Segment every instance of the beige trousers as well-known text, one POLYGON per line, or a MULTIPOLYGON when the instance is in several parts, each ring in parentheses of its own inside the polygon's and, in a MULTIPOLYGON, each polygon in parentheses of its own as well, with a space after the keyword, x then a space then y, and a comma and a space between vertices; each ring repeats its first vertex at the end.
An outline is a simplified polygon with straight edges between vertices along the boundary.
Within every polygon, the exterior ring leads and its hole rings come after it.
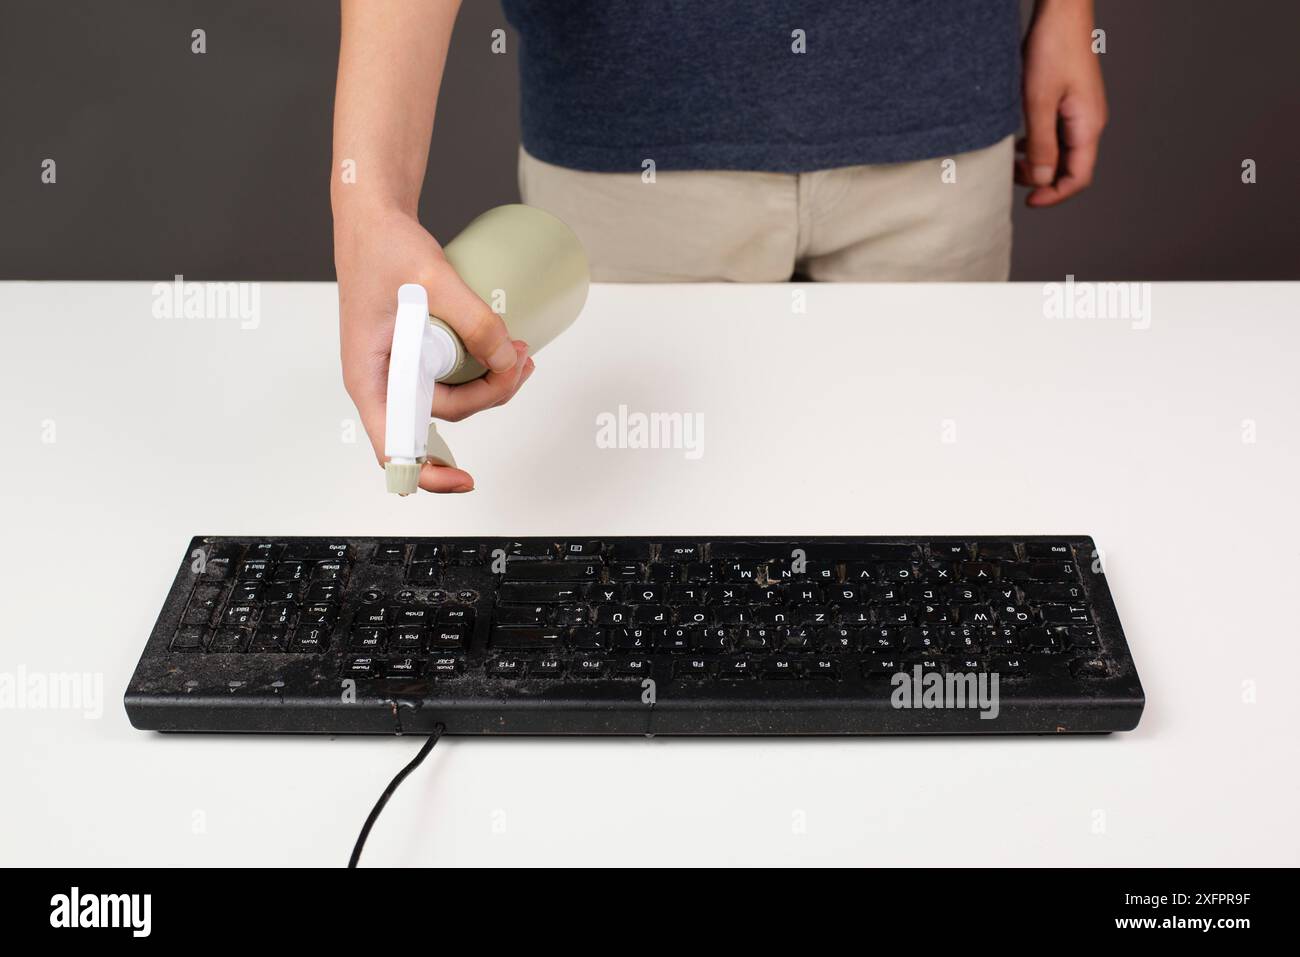
POLYGON ((800 174, 734 171, 659 171, 649 183, 641 173, 587 172, 551 165, 520 150, 519 181, 523 202, 551 211, 574 229, 590 256, 593 280, 619 282, 726 281, 775 282, 797 277, 825 281, 1006 281, 1010 266, 1013 138, 1008 137, 993 146, 952 156, 906 163, 845 167, 800 174))

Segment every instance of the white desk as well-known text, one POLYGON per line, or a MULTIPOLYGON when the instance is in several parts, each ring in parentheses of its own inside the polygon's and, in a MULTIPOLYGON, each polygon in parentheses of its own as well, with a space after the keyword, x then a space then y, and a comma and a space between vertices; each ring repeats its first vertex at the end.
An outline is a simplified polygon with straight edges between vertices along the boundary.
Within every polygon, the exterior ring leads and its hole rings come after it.
POLYGON ((791 314, 792 287, 597 287, 581 322, 539 357, 537 374, 513 404, 444 429, 479 488, 466 496, 388 497, 364 437, 342 441, 354 413, 340 383, 333 286, 264 285, 256 330, 229 319, 154 319, 150 284, 10 284, 0 285, 1 583, 4 615, 0 671, 102 673, 106 700, 99 720, 66 710, 0 709, 0 864, 342 864, 379 790, 420 745, 417 739, 163 736, 132 730, 119 700, 191 534, 407 534, 1090 533, 1098 540, 1148 699, 1138 731, 1096 738, 780 740, 444 740, 388 806, 368 845, 366 864, 818 864, 1300 864, 1297 556, 1300 549, 1300 285, 1157 285, 1149 330, 1121 320, 1047 320, 1040 286, 806 286, 807 314, 791 314), (625 403, 633 411, 698 411, 706 417, 704 452, 596 448, 595 416, 625 403), (1243 681, 1255 682, 1256 703, 1243 703, 1243 681))

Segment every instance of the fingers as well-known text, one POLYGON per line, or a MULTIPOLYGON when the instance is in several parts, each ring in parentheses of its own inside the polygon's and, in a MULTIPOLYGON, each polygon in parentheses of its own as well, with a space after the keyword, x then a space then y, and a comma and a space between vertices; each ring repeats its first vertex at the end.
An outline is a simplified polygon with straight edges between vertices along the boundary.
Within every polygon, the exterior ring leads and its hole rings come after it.
POLYGON ((1038 208, 1056 205, 1078 194, 1092 183, 1097 160, 1101 134, 1105 123, 1105 103, 1083 103, 1068 97, 1061 103, 1060 138, 1063 149, 1056 178, 1052 184, 1034 189, 1026 199, 1028 205, 1038 208))
POLYGON ((1027 93, 1025 108, 1026 122, 1026 134, 1024 145, 1023 175, 1027 178, 1027 184, 1040 187, 1048 186, 1055 182, 1059 158, 1057 122, 1059 99, 1053 94, 1027 93))
POLYGON ((447 267, 446 271, 435 279, 424 283, 429 295, 430 312, 453 328, 463 341, 470 354, 494 373, 508 373, 517 365, 515 350, 503 320, 496 313, 447 267))
POLYGON ((534 363, 527 355, 527 345, 522 342, 511 343, 514 363, 506 373, 490 372, 483 377, 458 386, 441 386, 435 392, 432 414, 437 418, 453 421, 458 421, 474 413, 501 405, 508 401, 531 373, 534 363))
POLYGON ((419 488, 425 491, 436 493, 460 493, 472 491, 474 487, 473 478, 466 472, 458 468, 434 465, 427 463, 422 467, 419 477, 419 488))

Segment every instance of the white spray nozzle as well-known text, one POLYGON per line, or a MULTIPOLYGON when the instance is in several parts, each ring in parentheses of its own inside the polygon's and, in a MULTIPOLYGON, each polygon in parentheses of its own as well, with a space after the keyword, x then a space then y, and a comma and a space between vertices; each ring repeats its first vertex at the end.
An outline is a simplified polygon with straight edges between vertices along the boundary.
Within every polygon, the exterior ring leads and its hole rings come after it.
POLYGON ((455 365, 457 354, 456 344, 446 330, 430 322, 426 289, 420 284, 403 284, 398 291, 398 305, 388 372, 385 445, 387 484, 390 491, 405 495, 417 490, 420 467, 425 461, 454 466, 450 451, 437 434, 432 419, 431 410, 436 380, 450 372, 455 365))

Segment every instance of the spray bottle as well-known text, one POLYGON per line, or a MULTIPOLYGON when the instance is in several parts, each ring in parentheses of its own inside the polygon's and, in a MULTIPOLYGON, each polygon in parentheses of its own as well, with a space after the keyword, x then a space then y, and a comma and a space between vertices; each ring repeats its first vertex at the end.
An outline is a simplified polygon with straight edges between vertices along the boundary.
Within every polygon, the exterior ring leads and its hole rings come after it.
MULTIPOLYGON (((496 207, 475 218, 444 250, 445 257, 464 282, 500 314, 512 338, 528 342, 530 356, 548 343, 575 321, 585 303, 589 284, 588 262, 578 239, 563 222, 543 210, 519 204, 496 207)), ((429 314, 426 289, 418 284, 403 284, 398 291, 398 304, 388 376, 385 445, 387 490, 404 496, 416 492, 421 465, 426 461, 444 465, 455 465, 450 449, 436 431, 431 415, 435 383, 460 384, 483 375, 488 370, 467 353, 463 342, 448 324, 429 314)))

